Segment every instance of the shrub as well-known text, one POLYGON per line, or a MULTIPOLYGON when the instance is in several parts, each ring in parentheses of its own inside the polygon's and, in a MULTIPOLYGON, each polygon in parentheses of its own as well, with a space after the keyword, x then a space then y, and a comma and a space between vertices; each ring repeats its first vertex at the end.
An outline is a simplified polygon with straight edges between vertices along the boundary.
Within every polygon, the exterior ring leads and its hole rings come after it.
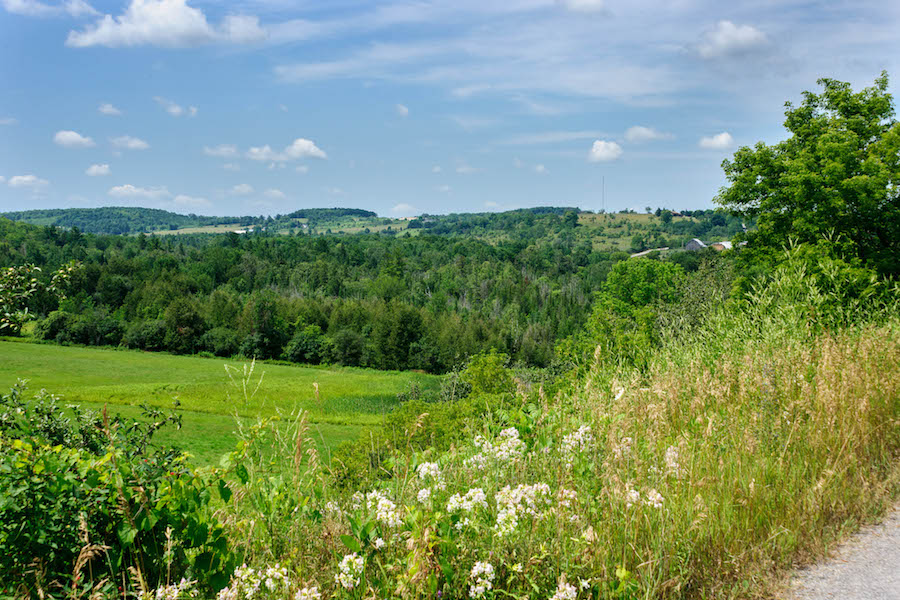
POLYGON ((141 321, 134 323, 127 329, 123 338, 123 344, 129 348, 151 351, 160 351, 165 349, 165 338, 166 332, 164 320, 150 320, 148 321, 141 321))
POLYGON ((296 334, 287 345, 284 352, 284 359, 292 362, 301 363, 317 364, 321 362, 323 357, 324 341, 321 328, 317 325, 308 325, 296 334))
POLYGON ((239 334, 230 328, 222 327, 216 327, 206 332, 202 337, 200 343, 201 347, 215 355, 221 357, 231 357, 238 353, 241 347, 241 343, 239 334))

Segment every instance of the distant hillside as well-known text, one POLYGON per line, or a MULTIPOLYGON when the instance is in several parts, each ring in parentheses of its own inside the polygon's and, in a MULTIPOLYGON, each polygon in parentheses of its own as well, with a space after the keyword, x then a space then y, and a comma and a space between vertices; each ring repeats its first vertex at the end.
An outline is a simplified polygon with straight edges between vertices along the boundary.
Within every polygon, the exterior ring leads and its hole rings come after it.
MULTIPOLYGON (((135 207, 104 207, 92 208, 47 209, 1 213, 3 217, 36 225, 79 229, 84 232, 102 234, 130 234, 191 229, 221 225, 238 225, 243 227, 256 225, 269 226, 274 222, 271 217, 200 216, 193 214, 185 215, 158 209, 135 207)), ((291 218, 315 221, 348 217, 377 218, 376 213, 359 209, 327 208, 301 209, 285 217, 277 216, 275 222, 291 218)))

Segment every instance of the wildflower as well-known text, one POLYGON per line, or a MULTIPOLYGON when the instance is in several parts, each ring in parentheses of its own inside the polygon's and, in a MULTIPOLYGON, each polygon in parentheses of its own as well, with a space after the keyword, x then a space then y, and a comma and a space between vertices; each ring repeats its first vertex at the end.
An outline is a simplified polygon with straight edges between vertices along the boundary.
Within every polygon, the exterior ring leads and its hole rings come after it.
POLYGON ((636 490, 629 486, 626 491, 625 497, 626 503, 626 507, 631 508, 635 504, 640 503, 640 493, 636 490))
POLYGON ((395 503, 386 497, 384 494, 377 490, 374 490, 366 495, 366 505, 369 510, 374 510, 376 514, 376 519, 389 527, 398 527, 402 522, 401 515, 395 503))
POLYGON ((558 586, 556 593, 551 598, 551 600, 575 600, 578 592, 574 586, 563 581, 561 581, 558 586))
POLYGON ((526 515, 536 518, 543 518, 542 510, 550 506, 550 487, 544 483, 530 485, 520 485, 513 489, 507 485, 494 496, 498 507, 497 523, 495 529, 498 535, 502 537, 512 533, 518 525, 520 515, 526 515))
POLYGON ((512 571, 516 573, 522 573, 524 570, 523 565, 520 563, 515 563, 511 568, 512 571))
POLYGON ((445 483, 437 463, 431 462, 427 463, 422 463, 415 469, 420 480, 424 481, 433 480, 435 489, 441 490, 445 488, 445 483))
POLYGON ((482 488, 470 488, 463 497, 455 493, 448 501, 447 510, 452 513, 462 511, 467 513, 471 513, 477 508, 487 508, 486 496, 482 488))
POLYGON ((339 565, 339 572, 335 577, 336 583, 348 590, 352 590, 359 584, 365 565, 364 558, 360 557, 357 553, 353 553, 345 555, 339 565))
POLYGON ((571 508, 573 503, 577 501, 577 491, 561 488, 558 493, 557 496, 558 503, 560 507, 571 508))
POLYGON ((293 600, 321 600, 321 594, 318 590, 318 587, 304 587, 296 592, 293 600))
POLYGON ((488 591, 492 589, 492 583, 495 575, 493 566, 487 562, 476 562, 471 571, 470 578, 475 581, 470 590, 469 596, 472 598, 480 598, 488 591))
POLYGON ((384 539, 379 537, 374 540, 373 544, 376 549, 379 550, 384 547, 386 543, 384 539))
POLYGON ((561 453, 566 463, 567 468, 571 468, 576 457, 587 450, 593 442, 593 435, 589 426, 583 425, 579 429, 563 438, 561 446, 561 453))
POLYGON ((589 589, 591 584, 589 579, 580 579, 579 582, 579 586, 581 590, 585 590, 589 589))
POLYGON ((365 498, 361 492, 357 491, 352 495, 351 500, 351 508, 354 510, 358 510, 360 509, 365 498))
POLYGON ((487 440, 482 436, 477 436, 474 441, 475 446, 481 451, 463 462, 465 466, 483 469, 490 458, 501 463, 513 462, 523 457, 525 450, 525 444, 520 438, 518 430, 514 428, 507 428, 500 432, 498 439, 494 442, 487 440))
POLYGON ((645 500, 645 504, 654 508, 659 509, 663 507, 664 497, 655 490, 656 489, 651 489, 647 494, 647 499, 645 500))
POLYGON ((679 454, 677 446, 671 446, 666 450, 664 459, 666 465, 667 473, 677 478, 681 476, 682 472, 679 462, 679 454))
POLYGON ((337 503, 333 501, 330 501, 326 503, 324 508, 327 515, 337 518, 339 518, 343 515, 343 511, 337 503))
POLYGON ((431 488, 422 488, 417 494, 417 501, 423 504, 427 504, 430 500, 431 496, 431 488))

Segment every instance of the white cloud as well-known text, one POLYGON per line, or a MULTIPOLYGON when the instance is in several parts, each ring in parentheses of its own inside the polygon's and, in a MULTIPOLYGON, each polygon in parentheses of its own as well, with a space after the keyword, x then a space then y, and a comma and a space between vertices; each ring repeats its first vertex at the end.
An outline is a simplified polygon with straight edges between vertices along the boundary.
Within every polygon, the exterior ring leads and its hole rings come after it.
POLYGON ((409 107, 399 103, 395 105, 395 109, 397 113, 400 117, 407 117, 409 114, 409 107))
POLYGON ((542 164, 539 164, 535 165, 534 170, 537 174, 541 174, 541 175, 549 173, 549 170, 542 164))
POLYGON ((398 215, 403 216, 411 216, 419 210, 414 206, 407 203, 399 203, 392 207, 392 212, 398 215))
POLYGON ((601 137, 608 135, 604 132, 591 130, 583 131, 552 131, 530 134, 525 134, 519 135, 497 142, 499 145, 532 145, 562 143, 572 141, 601 137))
POLYGON ((702 137, 699 141, 699 147, 707 149, 725 149, 731 147, 734 142, 733 138, 729 132, 722 132, 721 133, 711 136, 702 137))
POLYGON ((70 148, 83 148, 94 147, 96 144, 90 137, 84 136, 74 131, 66 130, 61 130, 56 133, 54 137, 54 142, 60 146, 70 148))
POLYGON ((614 160, 620 157, 623 153, 621 146, 617 143, 613 141, 595 140, 589 153, 588 158, 589 162, 605 162, 614 160))
POLYGON ((514 157, 513 161, 513 165, 515 168, 520 169, 524 167, 525 166, 523 161, 517 157, 514 157))
POLYGON ((56 4, 49 4, 35 0, 2 0, 2 4, 6 11, 10 13, 26 16, 39 17, 50 17, 61 16, 65 14, 75 18, 87 15, 95 15, 100 14, 84 0, 69 0, 56 4))
POLYGON ((266 39, 267 33, 259 24, 259 17, 247 15, 233 15, 225 17, 218 27, 211 26, 202 10, 188 6, 187 0, 132 0, 124 14, 117 17, 106 14, 94 24, 81 31, 70 30, 65 44, 74 47, 104 46, 111 47, 121 47, 147 45, 169 47, 189 47, 212 43, 251 43, 266 39))
POLYGON ((432 167, 431 172, 434 173, 441 173, 442 171, 442 167, 438 165, 436 165, 432 167))
POLYGON ((605 0, 557 0, 558 4, 571 11, 576 12, 588 13, 593 12, 604 12, 606 8, 605 4, 605 0))
POLYGON ((119 116, 123 113, 120 110, 110 103, 102 103, 98 108, 98 112, 105 115, 112 116, 119 116))
POLYGON ((326 193, 330 194, 331 195, 342 195, 345 193, 344 190, 338 187, 330 187, 325 189, 326 193))
POLYGON ((4 176, 0 176, 0 183, 4 183, 5 182, 5 178, 4 176))
POLYGON ((299 173, 305 174, 308 173, 309 169, 308 165, 299 165, 295 167, 295 171, 299 173))
POLYGON ((173 101, 156 95, 153 99, 158 104, 169 114, 174 117, 179 117, 186 114, 191 117, 196 116, 198 109, 192 105, 186 109, 173 101))
POLYGON ((444 184, 446 185, 441 185, 435 188, 436 190, 437 191, 445 194, 449 194, 452 190, 451 186, 444 184))
POLYGON ((697 47, 698 54, 705 59, 712 59, 730 55, 745 53, 764 45, 769 41, 764 33, 750 25, 737 25, 727 19, 717 22, 716 28, 705 33, 697 47))
POLYGON ((248 195, 254 193, 254 188, 248 184, 245 183, 236 185, 232 188, 231 193, 237 195, 248 195))
POLYGON ((172 196, 166 187, 145 188, 139 187, 129 184, 114 186, 108 191, 108 195, 119 198, 133 198, 158 199, 172 196))
POLYGON ((474 116, 461 116, 457 115, 450 118, 463 129, 467 131, 472 131, 489 127, 494 125, 498 122, 497 118, 474 116))
POLYGON ((111 170, 109 164, 94 164, 89 167, 85 172, 86 175, 94 177, 95 176, 105 176, 111 174, 111 170))
POLYGON ((8 184, 10 187, 17 188, 30 188, 34 189, 49 185, 48 181, 40 178, 32 174, 20 175, 10 177, 8 184))
POLYGON ((459 174, 467 175, 476 173, 480 171, 480 169, 471 166, 467 164, 461 164, 456 167, 455 171, 459 174))
POLYGON ((204 146, 203 151, 205 155, 210 156, 224 158, 230 158, 238 156, 238 151, 236 146, 231 144, 222 144, 214 147, 204 146))
POLYGON ((653 128, 642 126, 631 126, 625 133, 625 140, 632 143, 638 143, 656 140, 665 140, 675 138, 672 134, 659 131, 653 128))
POLYGON ((296 138, 292 144, 286 147, 283 152, 278 152, 272 149, 268 144, 261 147, 252 147, 246 152, 246 157, 252 160, 261 161, 266 161, 276 163, 281 163, 293 160, 308 158, 313 158, 326 159, 327 155, 310 140, 303 138, 296 138))
POLYGON ((197 197, 181 194, 174 196, 173 202, 176 206, 186 208, 206 208, 211 206, 211 202, 207 199, 202 197, 197 197))
POLYGON ((275 188, 265 190, 264 195, 270 198, 277 199, 282 199, 286 198, 286 194, 280 190, 275 188))
POLYGON ((226 170, 235 172, 240 171, 240 165, 239 165, 235 163, 226 163, 222 165, 222 168, 226 170))
POLYGON ((130 150, 141 150, 148 149, 150 146, 145 140, 126 135, 110 139, 112 143, 115 147, 130 150))
POLYGON ((12 125, 17 123, 17 119, 10 117, 6 117, 4 118, 0 118, 0 126, 8 125, 12 125))

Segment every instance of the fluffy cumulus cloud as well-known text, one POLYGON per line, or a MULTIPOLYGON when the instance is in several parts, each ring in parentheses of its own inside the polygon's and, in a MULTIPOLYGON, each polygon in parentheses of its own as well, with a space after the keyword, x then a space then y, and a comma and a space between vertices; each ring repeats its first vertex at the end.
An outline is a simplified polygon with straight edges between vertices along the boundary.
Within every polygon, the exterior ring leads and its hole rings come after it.
POLYGON ((399 203, 391 208, 393 213, 399 216, 411 216, 419 210, 414 206, 407 203, 399 203))
POLYGON ((638 143, 656 140, 664 140, 671 139, 675 136, 669 133, 661 132, 653 128, 642 126, 632 126, 625 133, 625 140, 632 143, 638 143))
POLYGON ((96 145, 92 138, 82 135, 74 131, 66 130, 61 130, 56 133, 54 137, 54 141, 57 145, 68 148, 85 148, 92 147, 96 145))
POLYGON ((410 111, 408 107, 402 104, 396 104, 395 109, 396 113, 401 117, 407 117, 410 111))
POLYGON ((192 105, 186 109, 173 101, 162 97, 156 96, 152 99, 158 104, 169 114, 174 117, 179 117, 186 114, 191 117, 196 116, 198 109, 192 105))
POLYGON ((98 108, 98 112, 105 115, 110 116, 119 116, 123 113, 119 109, 110 103, 102 103, 98 108))
POLYGON ((100 14, 92 6, 83 0, 68 0, 56 3, 47 3, 36 0, 2 0, 0 3, 7 12, 24 16, 39 17, 54 17, 67 15, 75 18, 100 14))
POLYGON ((246 152, 246 157, 252 160, 278 163, 307 158, 327 159, 327 155, 312 141, 304 138, 296 138, 293 143, 280 152, 272 149, 268 144, 260 147, 252 147, 246 152))
POLYGON ((17 123, 17 119, 10 117, 3 117, 5 118, 0 118, 0 126, 7 125, 13 125, 17 123))
POLYGON ((111 174, 111 170, 109 164, 93 164, 85 171, 86 175, 94 177, 99 176, 105 176, 111 174))
POLYGON ((265 191, 264 193, 267 197, 275 199, 282 199, 286 198, 286 194, 280 190, 275 188, 273 188, 265 191))
POLYGON ((172 196, 166 187, 161 187, 147 188, 139 187, 129 184, 119 185, 113 187, 108 191, 108 195, 118 198, 147 199, 150 200, 156 200, 172 196))
POLYGON ((106 14, 95 23, 80 31, 70 31, 66 42, 67 46, 78 47, 103 46, 112 47, 140 46, 145 45, 167 47, 190 47, 213 43, 254 43, 266 38, 266 31, 260 26, 258 17, 245 15, 226 16, 218 26, 210 24, 202 10, 189 6, 186 0, 132 0, 123 14, 116 17, 106 14))
POLYGON ((543 175, 549 173, 549 171, 544 164, 538 164, 533 167, 535 168, 534 169, 535 173, 543 175))
POLYGON ((222 144, 214 147, 204 146, 203 151, 205 155, 210 156, 224 158, 230 158, 235 157, 239 154, 236 145, 226 144, 222 144))
POLYGON ((245 183, 236 185, 232 188, 231 193, 237 195, 248 195, 254 193, 254 188, 248 184, 245 183))
POLYGON ((714 29, 705 33, 697 48, 698 55, 705 59, 712 59, 749 52, 764 46, 768 41, 765 34, 751 25, 738 25, 726 19, 718 22, 714 29))
POLYGON ((148 143, 142 139, 126 135, 113 138, 109 141, 117 148, 131 150, 144 150, 150 147, 148 143))
POLYGON ((623 150, 619 144, 613 141, 595 140, 588 155, 589 162, 605 162, 614 160, 618 158, 623 154, 623 150))
POLYGON ((722 132, 712 136, 704 136, 699 141, 699 147, 707 149, 718 149, 716 150, 726 149, 734 145, 734 140, 730 133, 726 132, 722 132))
POLYGON ((37 189, 49 185, 49 182, 32 174, 20 175, 10 177, 8 184, 10 187, 17 188, 26 188, 37 189))

